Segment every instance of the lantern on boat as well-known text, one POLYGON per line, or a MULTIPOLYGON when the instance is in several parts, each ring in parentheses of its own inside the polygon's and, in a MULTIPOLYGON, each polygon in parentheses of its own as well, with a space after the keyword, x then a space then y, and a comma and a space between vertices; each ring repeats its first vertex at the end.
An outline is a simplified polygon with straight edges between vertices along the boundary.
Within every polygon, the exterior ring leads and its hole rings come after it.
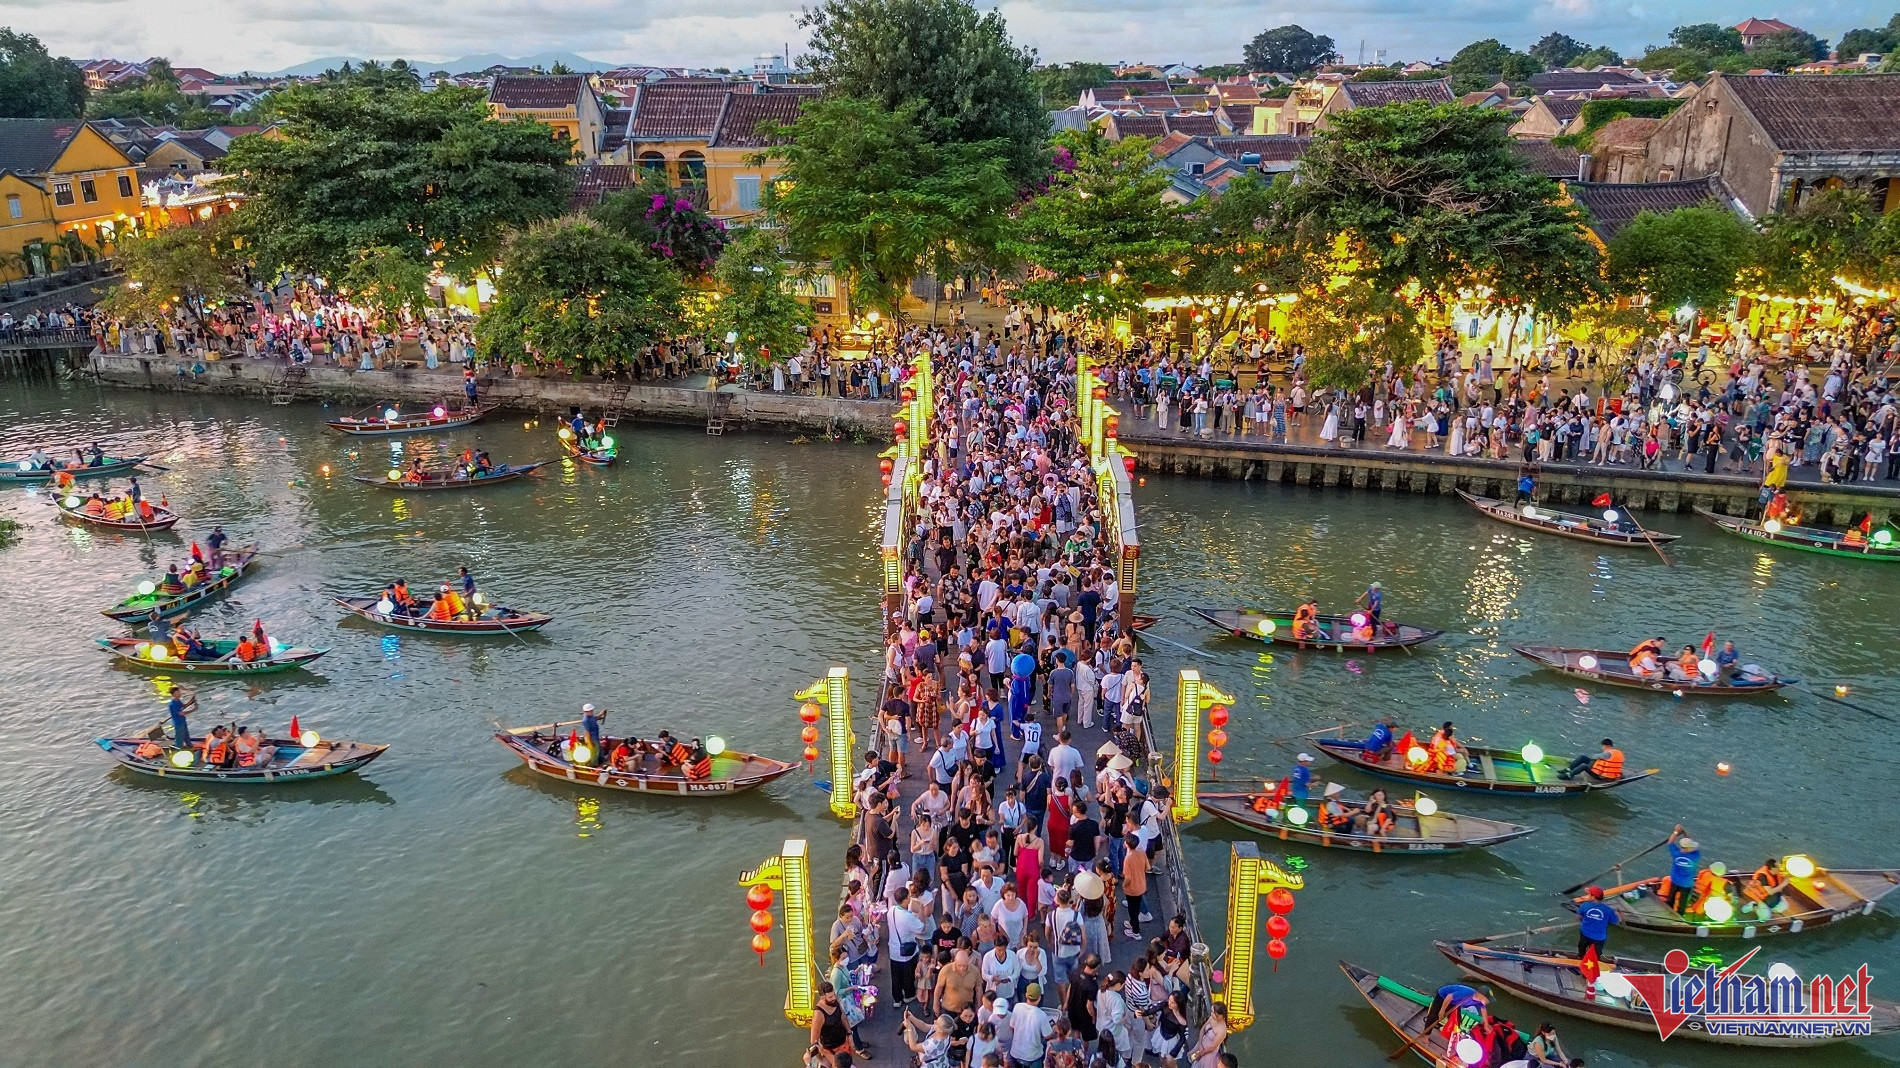
POLYGON ((488 604, 488 600, 484 592, 477 591, 472 598, 474 604, 478 607, 483 607, 488 604))
POLYGON ((1713 896, 1705 903, 1704 914, 1710 920, 1717 923, 1725 923, 1733 918, 1734 912, 1732 904, 1724 896, 1713 896))
POLYGON ((816 723, 820 717, 822 711, 820 706, 814 702, 804 702, 799 709, 799 718, 806 724, 816 723))
POLYGON ((1429 761, 1429 752, 1421 746, 1413 745, 1406 753, 1407 762, 1416 767, 1423 767, 1429 761))
POLYGON ((1606 522, 1614 524, 1619 520, 1620 515, 1614 508, 1603 511, 1603 517, 1606 522))
POLYGON ((773 905, 774 896, 772 888, 767 883, 758 883, 749 888, 746 898, 747 904, 756 910, 768 909, 773 905))
POLYGON ((1351 621, 1354 627, 1361 627, 1366 625, 1368 618, 1365 613, 1354 613, 1351 617, 1351 621))
POLYGON ((1414 807, 1419 816, 1431 816, 1437 814, 1438 808, 1435 800, 1425 795, 1420 794, 1415 797, 1414 807))
POLYGON ((403 473, 398 469, 393 468, 388 470, 387 475, 387 480, 391 482, 400 482, 403 473))
POLYGON ((398 410, 394 408, 388 408, 383 413, 384 420, 392 421, 398 418, 399 414, 398 410))
POLYGON ((1783 525, 1779 519, 1773 518, 1769 518, 1763 524, 1763 528, 1767 533, 1772 534, 1778 533, 1782 530, 1783 525))
POLYGON ((1619 972, 1612 971, 1603 973, 1597 984, 1598 988, 1604 993, 1615 999, 1626 1000, 1630 997, 1634 990, 1628 979, 1619 972))
POLYGON ((1482 1044, 1468 1036, 1458 1038, 1454 1048, 1460 1064, 1474 1067, 1483 1063, 1485 1059, 1485 1050, 1482 1044))
POLYGON ((600 443, 602 449, 610 450, 615 447, 615 439, 610 436, 603 436, 600 443))
POLYGON ((1210 707, 1208 713, 1208 720, 1214 727, 1224 727, 1230 721, 1230 711, 1226 705, 1217 703, 1210 707))
POLYGON ((148 658, 154 662, 162 662, 166 661, 169 655, 168 651, 164 645, 160 644, 154 644, 149 647, 148 654, 148 658))
POLYGON ((571 429, 565 426, 557 429, 557 436, 564 441, 570 439, 574 436, 571 429))
POLYGON ((585 765, 591 762, 594 753, 587 743, 582 742, 572 746, 570 753, 570 762, 577 765, 585 765))
POLYGON ((773 925, 773 915, 769 910, 761 908, 754 911, 751 915, 749 923, 754 932, 763 933, 770 931, 773 925))
POLYGON ((376 612, 380 614, 387 615, 393 612, 394 606, 393 602, 386 597, 376 603, 375 608, 376 612))
POLYGON ((190 767, 195 761, 195 752, 188 748, 181 748, 173 751, 169 761, 175 766, 182 769, 190 767))
POLYGON ((137 593, 141 596, 150 596, 155 592, 156 588, 155 584, 149 580, 141 580, 136 587, 137 593))
POLYGON ((1885 547, 1893 543, 1893 531, 1886 529, 1882 529, 1874 533, 1872 537, 1872 542, 1876 545, 1885 547))
POLYGON ((24 472, 32 470, 32 462, 29 460, 21 460, 17 465, 19 470, 24 472))
POLYGON ((1810 858, 1803 855, 1797 854, 1786 857, 1783 862, 1784 871, 1791 877, 1800 878, 1809 878, 1815 873, 1816 867, 1810 858))
POLYGON ((68 495, 63 502, 64 506, 69 509, 75 509, 79 507, 81 503, 81 499, 74 495, 68 495))
POLYGON ((438 405, 432 409, 432 416, 437 419, 441 419, 445 417, 446 412, 444 406, 438 405))
POLYGON ((1286 810, 1285 817, 1288 823, 1297 827, 1303 826, 1309 821, 1309 813, 1302 807, 1298 805, 1293 805, 1286 810))
POLYGON ((704 743, 708 755, 715 757, 722 755, 726 750, 726 743, 724 739, 718 736, 709 736, 704 743))
POLYGON ((1533 741, 1523 746, 1519 754, 1527 764, 1535 765, 1541 763, 1545 756, 1544 751, 1533 741))
POLYGON ((1597 669, 1598 665, 1597 658, 1589 654, 1584 654, 1578 658, 1578 667, 1583 670, 1588 671, 1593 671, 1597 669))
POLYGON ((1538 519, 1538 514, 1534 506, 1527 504, 1523 509, 1522 513, 1526 519, 1538 519))
POLYGON ((316 747, 320 741, 320 735, 315 730, 306 730, 301 732, 298 738, 299 743, 306 749, 311 749, 316 747))
POLYGON ((1277 626, 1276 622, 1271 619, 1262 619, 1256 626, 1256 630, 1263 636, 1270 636, 1275 633, 1277 626))
POLYGON ((1716 661, 1705 657, 1698 662, 1698 667, 1701 674, 1712 679, 1716 676, 1718 668, 1716 661))

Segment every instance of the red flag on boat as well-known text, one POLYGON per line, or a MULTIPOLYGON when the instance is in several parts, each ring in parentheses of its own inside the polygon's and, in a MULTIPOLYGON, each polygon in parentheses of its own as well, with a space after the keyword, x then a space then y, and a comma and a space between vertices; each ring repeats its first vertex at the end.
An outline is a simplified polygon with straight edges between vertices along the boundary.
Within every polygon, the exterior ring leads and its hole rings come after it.
POLYGON ((1715 641, 1715 632, 1709 631, 1701 646, 1702 651, 1705 657, 1711 655, 1714 649, 1715 641))
POLYGON ((289 733, 290 737, 293 742, 301 738, 301 733, 298 717, 293 715, 290 725, 289 733))
POLYGON ((1599 494, 1593 501, 1593 506, 1598 507, 1608 507, 1612 502, 1612 495, 1607 492, 1599 494))
POLYGON ((1594 944, 1587 947, 1580 961, 1580 971, 1586 983, 1586 996, 1593 998, 1595 984, 1601 973, 1601 967, 1594 944))

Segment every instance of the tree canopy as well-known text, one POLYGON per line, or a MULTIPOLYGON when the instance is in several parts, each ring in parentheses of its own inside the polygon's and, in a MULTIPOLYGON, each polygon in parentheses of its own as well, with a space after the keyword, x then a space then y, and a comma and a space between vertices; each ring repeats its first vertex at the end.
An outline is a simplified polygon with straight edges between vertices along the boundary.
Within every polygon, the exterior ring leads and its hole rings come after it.
POLYGON ((1020 187, 1039 179, 1049 130, 1047 111, 1031 74, 1035 59, 1033 50, 1019 48, 1010 40, 1003 17, 994 10, 980 13, 970 0, 825 0, 803 12, 799 24, 811 32, 810 53, 802 59, 828 94, 874 101, 889 113, 908 106, 930 141, 940 144, 988 142, 1008 160, 1010 178, 1020 187))
POLYGON ((1666 314, 1683 305, 1709 309, 1723 307, 1734 295, 1739 271, 1751 260, 1755 232, 1731 210, 1709 203, 1663 213, 1643 212, 1610 239, 1607 272, 1612 285, 1626 292, 1646 292, 1657 312, 1666 314))
POLYGON ((1839 58, 1844 61, 1851 61, 1864 54, 1871 53, 1889 55, 1900 49, 1900 13, 1896 13, 1884 27, 1850 29, 1844 33, 1836 47, 1839 58))
POLYGON ((481 348, 497 360, 564 369, 576 374, 600 371, 636 360, 641 349, 669 335, 678 320, 682 290, 677 274, 641 245, 614 234, 592 220, 567 218, 531 227, 510 237, 504 253, 497 298, 476 325, 481 348))
POLYGON ((1455 54, 1445 68, 1456 93, 1476 92, 1487 88, 1501 81, 1514 84, 1524 82, 1543 69, 1543 65, 1530 55, 1511 49, 1495 39, 1486 39, 1468 45, 1455 54))
POLYGON ((36 36, 0 27, 0 118, 74 118, 81 114, 87 101, 84 74, 71 59, 51 56, 36 36))
POLYGON ((539 123, 490 121, 481 90, 458 88, 373 90, 345 84, 316 84, 285 89, 274 96, 283 136, 239 138, 223 163, 247 201, 239 213, 260 266, 271 271, 287 268, 341 277, 363 249, 394 248, 416 263, 439 263, 464 278, 492 264, 508 231, 557 215, 566 201, 570 147, 539 123))
POLYGON ((1563 33, 1551 32, 1541 38, 1527 50, 1527 54, 1546 68, 1569 67, 1576 58, 1591 51, 1592 47, 1563 33))
POLYGON ((112 314, 131 319, 162 320, 168 311, 180 307, 200 323, 209 304, 244 296, 248 292, 234 215, 219 214, 196 225, 167 226, 144 234, 122 234, 115 245, 115 258, 125 273, 126 283, 109 294, 106 303, 112 314))
POLYGON ((1063 65, 1051 65, 1035 70, 1031 75, 1045 109, 1058 110, 1076 106, 1083 91, 1098 87, 1113 79, 1112 69, 1105 64, 1089 62, 1073 62, 1063 65))
POLYGON ((1296 232, 1284 203, 1291 184, 1250 172, 1230 181, 1220 195, 1200 198, 1182 215, 1183 229, 1189 248, 1174 289, 1192 300, 1207 329, 1210 348, 1235 329, 1261 298, 1295 292, 1312 271, 1309 256, 1299 246, 1296 232))
POLYGON ((1865 285, 1884 285, 1900 274, 1900 215, 1884 214, 1865 192, 1848 189, 1832 189, 1812 194, 1797 208, 1763 217, 1750 280, 1760 288, 1777 293, 1810 295, 1838 293, 1837 275, 1865 285))
POLYGON ((663 179, 650 177, 635 186, 610 195, 588 213, 601 224, 622 237, 637 242, 667 262, 687 280, 703 278, 711 272, 728 238, 722 224, 667 186, 663 179))
POLYGON ((814 319, 810 306, 790 292, 791 281, 774 231, 754 228, 742 231, 724 249, 712 274, 721 292, 713 305, 708 326, 720 338, 735 335, 734 350, 754 362, 763 348, 777 358, 793 353, 803 344, 806 329, 814 319))
POLYGON ((1313 34, 1297 24, 1289 24, 1261 31, 1245 47, 1243 53, 1245 63, 1250 70, 1286 73, 1305 73, 1339 58, 1335 43, 1329 36, 1313 34))

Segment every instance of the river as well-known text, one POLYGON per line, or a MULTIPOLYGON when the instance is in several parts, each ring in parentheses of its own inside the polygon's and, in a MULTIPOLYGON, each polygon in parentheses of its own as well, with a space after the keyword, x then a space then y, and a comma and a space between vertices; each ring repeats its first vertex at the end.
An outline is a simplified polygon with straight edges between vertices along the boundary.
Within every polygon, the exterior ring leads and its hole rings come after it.
MULTIPOLYGON (((10 712, 0 723, 0 998, 14 1009, 3 1061, 25 1063, 275 1063, 794 1063, 804 1041, 781 1017, 782 960, 756 961, 737 877, 791 837, 812 838, 822 914, 845 833, 802 773, 751 796, 696 802, 609 794, 531 779, 491 737, 494 727, 573 717, 584 700, 612 709, 609 727, 721 734, 733 748, 795 758, 799 725, 789 694, 840 662, 852 667, 862 711, 876 664, 876 451, 761 430, 718 438, 679 428, 619 427, 623 461, 606 472, 551 465, 532 481, 475 494, 408 498, 354 484, 405 456, 481 443, 501 462, 554 457, 553 427, 500 419, 465 431, 389 441, 346 439, 322 429, 323 408, 4 382, 0 387, 0 455, 97 438, 145 445, 171 470, 141 480, 184 513, 183 536, 127 537, 65 527, 30 489, 0 490, 0 516, 23 521, 21 541, 0 553, 10 623, 0 675, 10 712), (116 626, 98 614, 215 524, 272 552, 256 575, 195 618, 208 633, 230 633, 259 615, 281 640, 333 649, 310 672, 204 685, 201 721, 289 722, 393 748, 363 775, 279 789, 187 789, 115 771, 89 739, 154 724, 164 713, 153 678, 114 665, 89 640, 116 626), (398 578, 435 583, 466 563, 493 598, 556 615, 540 636, 459 640, 388 634, 344 615, 329 599, 398 578)), ((1873 565, 1761 551, 1681 516, 1656 521, 1685 535, 1667 568, 1651 554, 1561 542, 1489 523, 1453 500, 1151 477, 1140 490, 1143 610, 1163 614, 1146 655, 1159 692, 1188 664, 1239 695, 1222 779, 1284 774, 1293 751, 1271 740, 1392 711, 1420 726, 1448 718, 1489 743, 1579 751, 1607 734, 1660 776, 1615 795, 1568 802, 1442 796, 1444 807, 1538 825, 1534 836, 1470 858, 1370 857, 1310 849, 1287 959, 1258 979, 1261 1022, 1232 1043, 1245 1065, 1329 1055, 1331 1064, 1374 1064, 1398 1044, 1334 967, 1341 957, 1429 989, 1453 975, 1429 941, 1531 926, 1557 916, 1552 891, 1660 838, 1678 819, 1730 866, 1800 849, 1839 867, 1900 864, 1891 791, 1900 745, 1889 723, 1798 689, 1789 697, 1716 704, 1596 690, 1589 704, 1506 649, 1508 639, 1617 644, 1657 631, 1681 643, 1714 629, 1756 659, 1893 715, 1894 578, 1873 565), (1388 589, 1387 616, 1449 630, 1415 655, 1276 654, 1205 631, 1183 609, 1189 604, 1347 602, 1372 578, 1388 589)), ((1891 906, 1873 917, 1774 943, 1763 953, 1810 973, 1900 960, 1900 923, 1891 906)), ((1732 1065, 1724 1050, 1558 1020, 1568 1051, 1597 1065, 1732 1065)), ((1229 826, 1205 817, 1183 830, 1205 928, 1222 930, 1229 826)), ((1900 1064, 1892 1039, 1799 1055, 1802 1065, 1900 1064)), ((1619 935, 1612 945, 1660 952, 1667 944, 1619 935)), ((1532 1026, 1543 1014, 1512 1004, 1506 1013, 1532 1026)))

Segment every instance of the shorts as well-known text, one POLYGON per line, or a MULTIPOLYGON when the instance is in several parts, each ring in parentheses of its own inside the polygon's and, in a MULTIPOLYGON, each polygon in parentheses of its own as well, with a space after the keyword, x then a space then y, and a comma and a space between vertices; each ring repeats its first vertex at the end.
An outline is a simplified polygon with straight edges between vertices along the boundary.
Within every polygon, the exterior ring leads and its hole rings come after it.
POLYGON ((1050 954, 1050 976, 1052 984, 1065 984, 1078 967, 1083 954, 1079 952, 1073 956, 1065 957, 1055 954, 1050 954))

